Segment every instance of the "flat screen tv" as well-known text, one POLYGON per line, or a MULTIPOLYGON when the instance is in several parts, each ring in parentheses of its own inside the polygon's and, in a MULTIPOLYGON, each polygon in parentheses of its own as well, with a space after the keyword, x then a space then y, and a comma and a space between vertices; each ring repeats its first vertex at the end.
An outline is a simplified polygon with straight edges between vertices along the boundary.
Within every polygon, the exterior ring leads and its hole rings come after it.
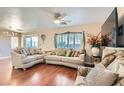
POLYGON ((105 35, 109 33, 111 33, 109 36, 109 37, 111 40, 111 42, 107 45, 103 45, 106 46, 117 47, 118 46, 117 42, 117 38, 118 24, 118 19, 117 8, 114 8, 114 9, 105 22, 102 26, 101 29, 101 34, 105 35))

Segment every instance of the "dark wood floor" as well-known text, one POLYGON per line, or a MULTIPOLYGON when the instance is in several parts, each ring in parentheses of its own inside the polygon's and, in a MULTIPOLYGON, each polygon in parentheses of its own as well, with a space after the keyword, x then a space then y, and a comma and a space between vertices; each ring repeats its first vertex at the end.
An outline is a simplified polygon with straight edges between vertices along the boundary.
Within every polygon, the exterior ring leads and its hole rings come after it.
POLYGON ((33 67, 26 70, 27 71, 19 70, 13 70, 12 73, 11 85, 46 85, 50 86, 57 85, 73 85, 74 82, 76 77, 76 70, 62 66, 50 65, 43 64, 39 64, 34 66, 33 67))
POLYGON ((38 64, 30 68, 25 71, 24 71, 20 69, 16 70, 12 70, 11 79, 9 83, 9 85, 13 85, 16 86, 14 85, 25 86, 41 86, 39 85, 44 86, 69 86, 73 85, 74 82, 76 78, 77 72, 76 74, 76 69, 74 69, 62 66, 52 65, 40 64, 38 64))

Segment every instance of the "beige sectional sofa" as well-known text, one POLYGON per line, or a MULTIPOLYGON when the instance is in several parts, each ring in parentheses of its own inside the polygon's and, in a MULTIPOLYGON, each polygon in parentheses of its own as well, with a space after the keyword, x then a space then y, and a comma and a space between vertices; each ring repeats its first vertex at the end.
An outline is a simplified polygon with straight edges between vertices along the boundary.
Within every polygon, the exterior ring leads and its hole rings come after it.
POLYGON ((78 68, 78 66, 84 65, 85 58, 84 60, 85 56, 85 54, 80 54, 83 56, 82 59, 78 57, 66 57, 54 55, 49 55, 45 56, 45 60, 47 64, 54 64, 67 66, 75 68, 78 68))
POLYGON ((95 66, 95 68, 85 67, 84 66, 78 67, 77 76, 76 80, 74 84, 76 86, 108 86, 112 85, 117 86, 124 86, 124 48, 118 48, 106 47, 103 51, 102 59, 101 63, 100 63, 95 66))
POLYGON ((14 50, 13 50, 11 54, 12 64, 14 68, 20 68, 25 69, 30 67, 38 63, 44 63, 51 64, 62 65, 74 68, 78 68, 78 66, 80 66, 84 65, 85 59, 85 52, 83 51, 79 51, 67 49, 56 49, 56 50, 49 53, 45 53, 41 50, 43 49, 33 48, 28 48, 30 49, 22 48, 18 48, 14 50), (73 53, 74 52, 76 53, 73 53))
POLYGON ((62 65, 70 67, 75 68, 77 69, 79 66, 83 66, 85 61, 85 51, 83 50, 77 51, 79 50, 65 49, 57 49, 55 50, 53 55, 48 55, 44 57, 45 60, 47 64, 53 64, 62 65), (75 53, 73 56, 73 52, 75 51, 75 53))
POLYGON ((28 49, 22 48, 17 48, 19 49, 14 49, 11 53, 11 58, 12 64, 15 69, 20 68, 24 69, 25 71, 25 69, 30 67, 36 64, 41 63, 45 63, 44 60, 44 58, 45 54, 41 52, 43 51, 39 48, 39 49, 32 48, 28 49))

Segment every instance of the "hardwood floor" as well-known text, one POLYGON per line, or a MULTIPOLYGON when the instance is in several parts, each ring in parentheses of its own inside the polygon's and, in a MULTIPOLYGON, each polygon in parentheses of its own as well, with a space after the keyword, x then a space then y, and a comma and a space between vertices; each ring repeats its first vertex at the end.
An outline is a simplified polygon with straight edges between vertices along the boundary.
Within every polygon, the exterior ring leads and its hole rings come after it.
MULTIPOLYGON (((9 85, 26 86, 41 86, 39 85, 44 86, 69 86, 73 85, 74 81, 75 81, 76 77, 77 74, 76 69, 69 68, 67 67, 54 65, 42 64, 38 64, 30 68, 25 71, 21 70, 21 69, 9 71, 12 72, 11 75, 11 79, 9 83, 9 85)), ((8 63, 6 62, 8 61, 4 62, 4 63, 8 63)), ((3 64, 0 65, 0 66, 1 67, 3 64)), ((1 77, 1 72, 0 75, 1 77)))

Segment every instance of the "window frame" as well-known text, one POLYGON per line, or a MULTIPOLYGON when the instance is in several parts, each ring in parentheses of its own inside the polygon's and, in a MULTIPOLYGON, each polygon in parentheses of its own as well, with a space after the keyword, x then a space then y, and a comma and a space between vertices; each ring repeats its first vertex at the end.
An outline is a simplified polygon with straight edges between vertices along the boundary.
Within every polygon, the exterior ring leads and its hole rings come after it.
POLYGON ((24 44, 26 48, 38 48, 38 44, 39 40, 38 36, 25 36, 24 38, 24 42, 25 44, 24 44), (32 42, 33 42, 32 38, 34 37, 37 37, 37 45, 35 46, 33 46, 32 42), (26 38, 30 38, 31 40, 30 44, 32 45, 30 47, 26 45, 26 39, 26 38))
MULTIPOLYGON (((82 35, 82 32, 66 32, 64 33, 56 33, 54 38, 55 40, 54 39, 55 43, 55 48, 61 48, 74 49, 79 49, 77 48, 76 47, 76 41, 75 43, 76 40, 75 39, 77 34, 82 35), (62 42, 64 41, 61 41, 65 39, 64 36, 65 35, 67 35, 67 40, 66 40, 67 44, 67 47, 61 46, 58 47, 57 45, 58 41, 58 39, 57 41, 59 34, 61 38, 60 42, 64 43, 62 42), (70 40, 71 38, 73 42, 71 43, 73 43, 72 47, 70 43, 70 45, 68 44, 72 41, 70 40), (71 35, 72 33, 72 37, 71 35)), ((81 40, 82 36, 80 36, 80 44, 79 48, 81 48, 81 40)), ((60 43, 59 45, 61 45, 60 43)))

